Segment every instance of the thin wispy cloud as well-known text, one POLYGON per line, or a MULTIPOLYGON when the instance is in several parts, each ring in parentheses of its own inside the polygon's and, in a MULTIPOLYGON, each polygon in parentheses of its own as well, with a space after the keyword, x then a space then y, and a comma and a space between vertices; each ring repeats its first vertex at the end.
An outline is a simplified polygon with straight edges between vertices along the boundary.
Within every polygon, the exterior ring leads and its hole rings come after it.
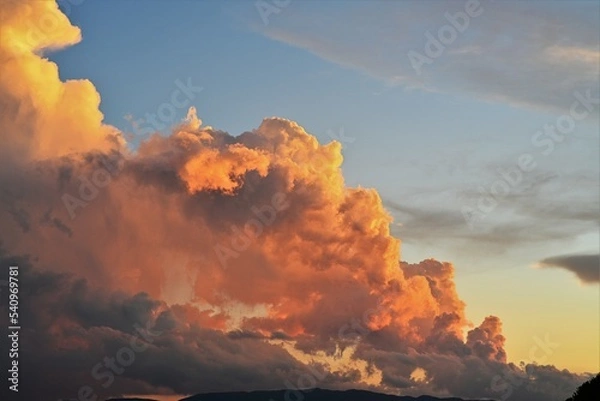
POLYGON ((463 93, 483 100, 510 104, 515 106, 564 111, 568 109, 573 92, 592 88, 597 95, 600 60, 599 21, 594 17, 600 11, 596 2, 543 3, 539 2, 495 2, 482 0, 475 2, 419 2, 415 1, 362 3, 358 2, 342 10, 330 8, 321 9, 297 2, 285 10, 267 26, 257 26, 256 29, 271 38, 306 50, 320 57, 348 68, 352 68, 381 79, 391 85, 433 91, 463 93), (476 3, 472 17, 465 17, 469 3, 476 3))

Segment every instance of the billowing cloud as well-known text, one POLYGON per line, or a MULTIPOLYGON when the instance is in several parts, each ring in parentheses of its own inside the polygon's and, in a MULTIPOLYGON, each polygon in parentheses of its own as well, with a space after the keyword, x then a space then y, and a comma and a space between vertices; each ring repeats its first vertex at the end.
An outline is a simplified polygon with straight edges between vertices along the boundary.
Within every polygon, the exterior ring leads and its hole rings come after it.
POLYGON ((596 254, 584 254, 580 255, 565 255, 550 257, 539 262, 539 266, 545 268, 562 268, 576 274, 580 281, 586 284, 598 283, 600 280, 600 255, 596 254))
POLYGON ((103 116, 99 109, 100 97, 90 80, 72 80, 61 83, 56 64, 40 56, 44 51, 58 49, 77 43, 82 39, 79 28, 72 26, 55 1, 25 2, 4 0, 2 4, 3 11, 0 15, 0 24, 2 31, 0 35, 0 119, 2 148, 0 155, 4 158, 20 159, 57 157, 90 149, 107 150, 123 143, 119 133, 112 127, 102 124, 103 116))
MULTIPOLYGON (((280 388, 309 370, 323 388, 368 388, 395 393, 495 397, 502 390, 492 384, 506 368, 524 375, 517 401, 540 399, 561 400, 588 377, 550 368, 508 365, 500 319, 491 315, 476 326, 465 317, 465 305, 456 292, 453 264, 429 259, 416 264, 401 263, 400 241, 389 233, 392 220, 376 190, 346 187, 340 167, 343 162, 340 143, 321 144, 294 121, 266 117, 259 127, 236 136, 202 125, 194 110, 166 137, 156 135, 144 141, 135 152, 127 151, 120 134, 102 122, 97 93, 90 82, 60 82, 54 64, 42 58, 40 51, 74 43, 80 35, 51 2, 4 2, 14 13, 3 13, 2 28, 12 39, 0 41, 3 60, 0 97, 7 114, 0 117, 0 132, 9 156, 0 162, 2 266, 17 265, 21 267, 22 375, 28 379, 22 390, 28 398, 77 397, 79 393, 115 396, 125 394, 187 394, 206 391, 280 388), (33 42, 21 41, 39 14, 56 21, 56 33, 33 42), (412 373, 418 368, 425 377, 417 380, 412 373), (552 374, 536 373, 545 368, 552 374)), ((2 297, 1 323, 6 324, 8 306, 2 297)))

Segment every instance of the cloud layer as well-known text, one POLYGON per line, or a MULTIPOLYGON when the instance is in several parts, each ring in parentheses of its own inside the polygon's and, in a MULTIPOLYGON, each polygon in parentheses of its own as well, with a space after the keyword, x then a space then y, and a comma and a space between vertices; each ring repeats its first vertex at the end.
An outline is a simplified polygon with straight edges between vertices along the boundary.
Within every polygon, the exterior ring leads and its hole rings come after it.
POLYGON ((432 91, 463 92, 481 99, 529 107, 567 111, 574 93, 591 89, 598 95, 598 71, 600 67, 600 43, 598 39, 598 4, 588 2, 578 2, 545 4, 534 2, 499 2, 474 0, 457 2, 426 2, 414 1, 392 2, 378 1, 376 6, 370 3, 357 3, 341 12, 337 9, 299 3, 269 17, 268 25, 255 28, 269 37, 307 50, 323 58, 347 67, 359 70, 395 85, 432 91))
POLYGON ((550 257, 539 262, 540 267, 549 268, 553 267, 565 269, 575 274, 583 283, 588 284, 596 283, 600 282, 600 255, 596 254, 588 254, 584 255, 565 255, 550 257))

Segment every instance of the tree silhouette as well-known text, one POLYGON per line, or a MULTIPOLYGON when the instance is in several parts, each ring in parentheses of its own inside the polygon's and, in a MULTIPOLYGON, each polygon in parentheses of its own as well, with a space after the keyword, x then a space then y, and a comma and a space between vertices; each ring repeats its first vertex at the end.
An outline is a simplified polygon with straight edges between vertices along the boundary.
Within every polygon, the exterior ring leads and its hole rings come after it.
POLYGON ((584 383, 576 390, 572 397, 571 397, 565 401, 597 401, 600 394, 600 372, 595 377, 584 383))

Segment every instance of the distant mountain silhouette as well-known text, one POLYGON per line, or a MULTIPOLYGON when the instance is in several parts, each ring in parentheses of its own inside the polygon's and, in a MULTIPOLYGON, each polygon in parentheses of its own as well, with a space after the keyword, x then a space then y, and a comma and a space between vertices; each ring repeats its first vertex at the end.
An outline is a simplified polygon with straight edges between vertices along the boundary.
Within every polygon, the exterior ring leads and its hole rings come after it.
MULTIPOLYGON (((286 399, 286 390, 257 391, 243 392, 227 392, 200 394, 195 395, 181 399, 180 401, 284 401, 288 400, 301 401, 497 401, 490 399, 463 399, 454 397, 446 398, 441 398, 424 395, 416 397, 406 396, 397 396, 384 394, 361 390, 351 390, 341 391, 321 389, 313 389, 311 390, 295 390, 293 395, 288 394, 286 399)), ((111 398, 104 401, 156 401, 158 400, 143 398, 111 398)), ((565 401, 598 401, 597 398, 587 398, 571 398, 565 401)), ((65 399, 62 401, 78 401, 65 399)))
POLYGON ((154 399, 141 398, 111 398, 106 400, 107 401, 158 401, 154 399))
MULTIPOLYGON (((320 389, 303 390, 298 390, 292 395, 288 394, 288 400, 292 399, 295 401, 495 401, 490 399, 482 400, 466 400, 458 398, 439 398, 425 395, 417 397, 403 396, 396 396, 360 390, 352 390, 340 391, 320 389), (301 398, 298 393, 302 394, 301 398)), ((180 401, 286 401, 286 390, 273 390, 271 391, 231 392, 200 394, 181 399, 180 401)), ((596 401, 600 400, 600 372, 595 377, 584 383, 577 389, 573 396, 564 401, 596 401)), ((142 398, 112 398, 105 401, 155 401, 157 400, 142 398)))
MULTIPOLYGON (((359 390, 353 390, 341 391, 317 389, 302 391, 298 390, 292 395, 285 398, 285 394, 287 390, 261 391, 200 394, 188 397, 180 401, 284 401, 289 399, 307 401, 438 401, 442 400, 447 401, 468 401, 457 398, 439 398, 428 396, 411 397, 407 396, 395 396, 359 390), (299 397, 299 393, 302 394, 303 399, 299 397)), ((472 401, 484 401, 482 400, 469 400, 472 401)))
MULTIPOLYGON (((152 398, 107 398, 103 401, 159 401, 152 398)), ((77 401, 79 400, 73 399, 62 398, 57 401, 77 401)))
POLYGON ((596 401, 600 399, 600 372, 595 377, 584 383, 576 390, 573 396, 565 401, 596 401))

